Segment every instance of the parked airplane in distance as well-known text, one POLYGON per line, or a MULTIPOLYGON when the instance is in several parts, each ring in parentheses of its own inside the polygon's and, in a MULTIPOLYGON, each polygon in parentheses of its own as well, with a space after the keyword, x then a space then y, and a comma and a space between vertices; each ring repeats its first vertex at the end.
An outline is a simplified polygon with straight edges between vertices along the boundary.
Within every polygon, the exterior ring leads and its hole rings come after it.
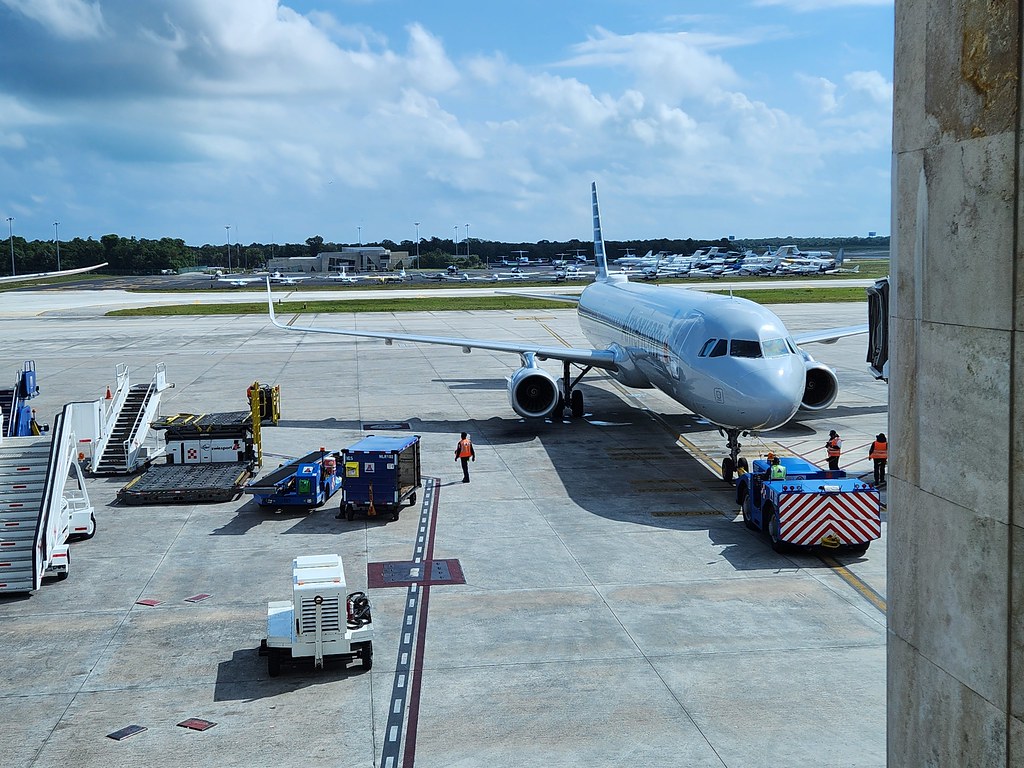
POLYGON ((597 367, 628 388, 656 388, 717 427, 727 439, 728 457, 722 461, 722 478, 728 482, 747 461, 740 457, 740 437, 776 428, 788 422, 799 409, 822 410, 835 401, 839 383, 833 370, 816 361, 798 345, 830 341, 867 331, 867 325, 791 335, 780 319, 767 308, 745 299, 688 290, 631 283, 623 273, 609 273, 600 220, 596 183, 592 184, 592 196, 596 277, 578 296, 525 295, 576 304, 580 325, 593 348, 575 348, 522 342, 421 335, 386 331, 362 331, 285 325, 276 319, 268 281, 268 313, 274 325, 288 331, 313 332, 366 338, 446 345, 519 354, 522 365, 508 378, 508 395, 512 409, 522 417, 542 419, 561 415, 567 406, 573 419, 584 416, 583 392, 577 385, 588 371, 597 367), (539 361, 551 359, 562 362, 561 379, 539 366, 539 361), (582 371, 573 378, 573 365, 582 371))
POLYGON ((262 278, 256 277, 238 277, 232 278, 222 277, 216 279, 217 282, 226 284, 232 287, 243 287, 256 282, 262 282, 262 278))
POLYGON ((102 268, 108 264, 107 261, 99 264, 86 267, 57 271, 7 276, 0 277, 0 284, 6 283, 38 281, 49 278, 69 276, 85 273, 102 268))

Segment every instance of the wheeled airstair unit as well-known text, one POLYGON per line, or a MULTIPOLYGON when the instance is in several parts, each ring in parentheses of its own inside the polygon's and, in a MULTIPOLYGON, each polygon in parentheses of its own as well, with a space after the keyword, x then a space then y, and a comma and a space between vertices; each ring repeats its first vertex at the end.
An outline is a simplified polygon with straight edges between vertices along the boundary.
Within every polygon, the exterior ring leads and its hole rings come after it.
POLYGON ((0 593, 26 593, 40 588, 44 577, 68 578, 71 564, 70 540, 92 538, 96 529, 95 516, 87 492, 82 471, 77 460, 77 440, 72 428, 74 404, 68 404, 57 417, 49 435, 0 438, 0 593))
POLYGON ((7 389, 0 389, 0 412, 3 416, 4 422, 0 437, 9 437, 37 435, 42 431, 35 422, 32 407, 27 403, 39 393, 34 362, 29 359, 17 372, 14 387, 7 389))
POLYGON ((81 423, 76 424, 76 431, 79 435, 80 449, 91 473, 99 475, 117 475, 130 474, 153 459, 160 451, 156 444, 147 442, 152 424, 159 414, 161 393, 174 385, 167 382, 165 363, 158 363, 151 381, 147 384, 131 385, 128 367, 123 363, 116 366, 116 386, 113 392, 107 391, 108 396, 97 400, 91 410, 75 413, 81 423))

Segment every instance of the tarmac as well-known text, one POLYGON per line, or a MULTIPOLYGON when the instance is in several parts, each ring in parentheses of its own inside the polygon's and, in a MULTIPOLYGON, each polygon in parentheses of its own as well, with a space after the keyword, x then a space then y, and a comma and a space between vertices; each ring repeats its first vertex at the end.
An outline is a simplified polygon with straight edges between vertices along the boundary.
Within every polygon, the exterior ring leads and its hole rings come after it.
MULTIPOLYGON (((164 392, 162 414, 242 410, 252 382, 281 386, 282 422, 263 429, 264 471, 321 446, 339 450, 368 434, 420 435, 425 488, 399 518, 336 519, 336 498, 311 514, 260 510, 247 497, 221 504, 127 507, 114 502, 127 478, 92 478, 87 482, 99 525, 95 538, 72 545, 72 574, 22 599, 0 599, 0 738, 3 766, 418 766, 730 766, 885 766, 886 745, 886 533, 861 557, 774 553, 766 539, 744 528, 731 488, 713 472, 727 451, 719 432, 656 391, 631 392, 596 372, 583 379, 587 416, 570 422, 524 422, 509 407, 504 380, 519 364, 515 355, 292 333, 273 328, 265 316, 105 318, 96 309, 113 298, 20 310, 8 294, 0 299, 2 357, 12 369, 35 360, 41 394, 33 403, 46 422, 67 402, 101 398, 122 361, 141 384, 162 361, 175 388, 164 392), (264 635, 267 601, 291 599, 291 559, 324 552, 342 555, 350 591, 367 590, 373 605, 374 667, 288 669, 272 680, 257 649, 264 635), (418 545, 432 561, 455 561, 465 582, 367 588, 369 568, 413 560, 418 545), (465 485, 453 452, 460 432, 469 431, 478 453, 465 485), (147 729, 118 742, 107 735, 132 724, 147 729), (191 717, 216 723, 205 732, 178 726, 191 717)), ((808 348, 837 371, 842 389, 834 406, 743 444, 748 458, 773 450, 824 463, 824 441, 833 427, 845 438, 843 469, 870 477, 869 443, 887 424, 887 387, 865 370, 865 336, 808 348)), ((586 344, 572 310, 302 315, 302 324, 586 344)), ((774 306, 792 332, 866 322, 866 304, 774 306)))

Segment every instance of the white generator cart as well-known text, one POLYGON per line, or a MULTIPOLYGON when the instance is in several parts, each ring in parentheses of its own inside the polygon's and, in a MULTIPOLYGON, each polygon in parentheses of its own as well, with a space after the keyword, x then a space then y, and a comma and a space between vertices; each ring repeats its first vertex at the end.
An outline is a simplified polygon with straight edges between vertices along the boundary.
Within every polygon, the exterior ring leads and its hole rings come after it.
POLYGON ((347 593, 342 558, 336 554, 297 557, 293 561, 293 599, 289 601, 275 601, 268 603, 267 636, 261 645, 260 654, 267 656, 269 676, 277 677, 283 664, 295 664, 311 660, 316 669, 322 668, 326 660, 341 661, 343 666, 359 658, 365 670, 372 668, 372 626, 369 600, 363 592, 347 593))

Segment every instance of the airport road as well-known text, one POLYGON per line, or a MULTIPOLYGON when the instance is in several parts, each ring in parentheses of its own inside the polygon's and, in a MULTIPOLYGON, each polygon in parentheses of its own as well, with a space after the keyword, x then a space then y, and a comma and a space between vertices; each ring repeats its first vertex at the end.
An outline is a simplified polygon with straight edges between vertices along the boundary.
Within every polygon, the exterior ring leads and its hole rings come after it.
MULTIPOLYGON (((0 599, 0 734, 5 766, 431 766, 883 766, 885 762, 885 538, 860 558, 826 562, 811 554, 779 555, 741 523, 731 490, 706 469, 726 453, 719 434, 656 392, 631 393, 599 375, 584 379, 588 416, 573 423, 526 424, 507 406, 504 378, 517 363, 515 356, 289 333, 272 328, 265 317, 108 318, 74 311, 5 319, 0 356, 11 368, 34 358, 42 392, 34 403, 45 422, 67 401, 94 399, 114 383, 114 364, 124 361, 141 383, 162 360, 175 387, 165 393, 163 413, 240 410, 252 381, 282 386, 283 422, 263 432, 268 467, 321 446, 341 448, 362 437, 364 423, 405 421, 422 440, 424 474, 436 479, 436 506, 407 508, 398 520, 335 520, 333 503, 309 515, 263 513, 242 499, 224 504, 127 507, 112 504, 123 479, 89 479, 99 525, 96 538, 72 545, 73 570, 66 582, 48 582, 28 599, 0 599), (350 589, 367 589, 367 564, 411 560, 424 512, 431 558, 459 560, 466 584, 370 589, 376 634, 374 670, 290 670, 271 680, 256 649, 265 632, 266 602, 290 598, 290 561, 297 555, 337 552, 343 556, 350 589), (472 433, 478 456, 469 485, 462 485, 452 451, 462 430, 472 433), (397 674, 404 634, 411 631, 415 648, 408 679, 397 674), (149 729, 118 743, 105 736, 132 723, 149 729), (218 723, 202 733, 175 726, 191 716, 218 723), (198 592, 212 595, 198 604, 183 601, 198 592), (144 597, 163 601, 153 608, 135 604, 144 597)), ((823 460, 825 436, 834 427, 846 438, 847 468, 868 473, 867 444, 887 423, 887 392, 864 369, 864 340, 855 338, 813 348, 818 358, 835 366, 844 388, 835 406, 756 440, 746 438, 748 456, 774 449, 823 460)), ((572 309, 305 316, 302 322, 438 334, 584 343, 572 309)), ((792 331, 862 322, 864 304, 776 306, 792 331)))

